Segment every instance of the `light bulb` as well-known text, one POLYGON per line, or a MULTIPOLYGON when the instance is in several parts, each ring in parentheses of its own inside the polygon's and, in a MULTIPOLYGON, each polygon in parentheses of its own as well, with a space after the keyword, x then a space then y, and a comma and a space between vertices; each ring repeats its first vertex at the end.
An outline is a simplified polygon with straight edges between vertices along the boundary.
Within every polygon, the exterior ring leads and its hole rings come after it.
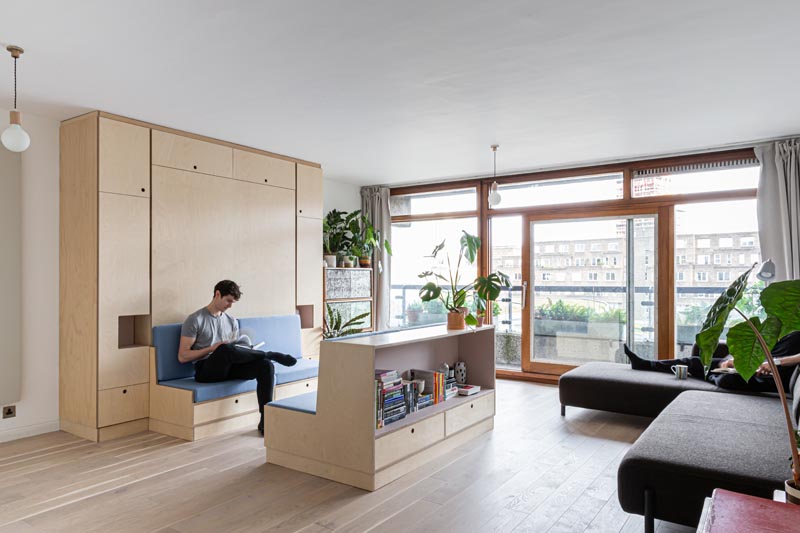
POLYGON ((491 207, 494 207, 500 204, 502 198, 498 191, 498 186, 497 182, 493 182, 488 197, 488 202, 491 207))
POLYGON ((9 150, 13 152, 24 152, 30 145, 30 135, 22 128, 20 124, 15 124, 11 123, 0 136, 0 142, 9 150))
POLYGON ((776 268, 774 263, 771 259, 767 259, 761 266, 757 274, 757 278, 763 281, 768 281, 774 278, 776 274, 776 268))

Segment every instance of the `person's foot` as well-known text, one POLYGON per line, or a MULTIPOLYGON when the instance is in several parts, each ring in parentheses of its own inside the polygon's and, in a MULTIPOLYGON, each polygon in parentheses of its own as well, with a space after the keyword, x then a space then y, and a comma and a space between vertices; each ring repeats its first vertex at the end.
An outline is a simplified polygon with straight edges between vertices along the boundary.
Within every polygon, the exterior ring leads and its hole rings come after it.
POLYGON ((625 354, 627 355, 631 363, 632 369, 637 370, 648 370, 652 369, 653 365, 651 361, 642 358, 637 355, 628 348, 627 345, 623 345, 625 354))
POLYGON ((262 417, 257 427, 257 429, 261 436, 265 435, 264 434, 264 425, 263 414, 262 417))
POLYGON ((273 361, 288 367, 293 366, 297 363, 297 359, 290 355, 276 352, 271 352, 268 354, 268 358, 273 361))

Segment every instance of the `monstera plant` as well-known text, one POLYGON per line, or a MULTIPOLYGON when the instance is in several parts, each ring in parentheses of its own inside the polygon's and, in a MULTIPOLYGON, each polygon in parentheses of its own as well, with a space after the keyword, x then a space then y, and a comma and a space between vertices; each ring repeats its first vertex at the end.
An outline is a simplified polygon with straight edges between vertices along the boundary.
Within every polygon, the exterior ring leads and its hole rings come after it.
POLYGON ((784 336, 800 329, 800 280, 775 282, 763 289, 760 296, 761 304, 767 316, 763 321, 758 316, 748 317, 736 307, 745 291, 751 268, 736 279, 722 294, 709 311, 700 331, 695 338, 700 351, 700 356, 707 373, 721 334, 731 313, 737 312, 745 320, 729 328, 727 342, 730 352, 734 357, 734 366, 744 380, 748 381, 766 359, 769 365, 783 408, 792 457, 792 481, 787 480, 787 489, 800 489, 800 461, 794 425, 790 409, 776 365, 771 352, 778 340, 784 336))
MULTIPOLYGON (((460 269, 464 260, 469 264, 474 264, 481 244, 480 239, 463 231, 460 241, 460 247, 459 254, 454 266, 450 259, 450 255, 446 253, 447 275, 432 271, 424 271, 418 276, 427 280, 420 290, 420 299, 424 302, 439 299, 448 311, 448 329, 463 329, 466 323, 473 326, 478 324, 477 318, 466 309, 467 299, 471 292, 474 292, 474 297, 485 306, 487 300, 497 300, 503 288, 511 287, 508 276, 499 271, 485 276, 479 276, 465 284, 461 284, 460 269), (439 282, 445 282, 443 287, 439 282)), ((430 257, 436 259, 438 255, 445 247, 445 240, 435 247, 430 257)))

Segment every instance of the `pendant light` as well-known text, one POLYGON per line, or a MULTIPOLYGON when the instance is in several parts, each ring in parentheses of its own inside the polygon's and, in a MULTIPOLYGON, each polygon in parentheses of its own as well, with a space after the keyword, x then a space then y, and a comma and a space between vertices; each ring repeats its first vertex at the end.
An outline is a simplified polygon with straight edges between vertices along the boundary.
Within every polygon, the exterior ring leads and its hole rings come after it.
MULTIPOLYGON (((490 207, 495 207, 500 204, 502 198, 498 191, 498 183, 495 181, 492 182, 488 196, 488 202, 490 207)), ((496 180, 496 160, 497 150, 500 146, 496 144, 491 145, 491 150, 493 151, 494 165, 494 169, 493 176, 496 180)))
POLYGON ((15 152, 24 152, 30 145, 30 135, 21 127, 21 114, 17 109, 17 60, 24 51, 21 47, 10 45, 5 48, 9 51, 14 61, 14 107, 10 114, 10 124, 0 136, 0 142, 9 150, 15 152))

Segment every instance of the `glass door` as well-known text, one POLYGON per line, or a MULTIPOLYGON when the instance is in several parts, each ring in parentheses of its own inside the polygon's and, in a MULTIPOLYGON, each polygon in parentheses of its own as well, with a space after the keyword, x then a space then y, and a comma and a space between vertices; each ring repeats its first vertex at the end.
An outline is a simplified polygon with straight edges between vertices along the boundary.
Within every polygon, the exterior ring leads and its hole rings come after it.
POLYGON ((529 259, 526 279, 529 290, 523 327, 523 370, 557 375, 572 366, 592 361, 627 362, 622 345, 626 343, 643 357, 654 358, 656 342, 656 257, 657 216, 653 215, 632 215, 599 218, 528 220, 526 240, 529 244, 529 259))

